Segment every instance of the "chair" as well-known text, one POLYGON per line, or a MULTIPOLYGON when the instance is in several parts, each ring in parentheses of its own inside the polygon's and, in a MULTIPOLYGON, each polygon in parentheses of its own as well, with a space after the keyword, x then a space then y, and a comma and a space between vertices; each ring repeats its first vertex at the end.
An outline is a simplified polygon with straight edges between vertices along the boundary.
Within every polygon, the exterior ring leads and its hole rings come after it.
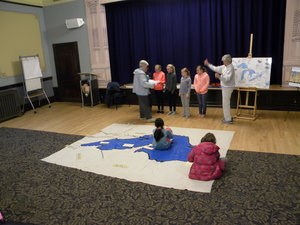
POLYGON ((111 107, 111 106, 115 105, 116 111, 118 107, 118 105, 122 104, 125 97, 126 97, 126 93, 120 89, 120 86, 118 82, 109 82, 107 85, 106 93, 105 98, 105 102, 107 106, 107 107, 111 107))

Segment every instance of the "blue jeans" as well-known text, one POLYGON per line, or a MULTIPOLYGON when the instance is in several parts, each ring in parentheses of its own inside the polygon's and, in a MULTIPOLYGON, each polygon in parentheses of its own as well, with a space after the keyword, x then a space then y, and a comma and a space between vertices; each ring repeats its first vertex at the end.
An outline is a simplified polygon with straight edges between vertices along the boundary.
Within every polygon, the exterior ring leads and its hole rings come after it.
POLYGON ((197 98, 199 106, 199 114, 202 115, 206 115, 206 111, 207 105, 206 101, 207 99, 207 93, 205 94, 198 94, 197 92, 197 98))

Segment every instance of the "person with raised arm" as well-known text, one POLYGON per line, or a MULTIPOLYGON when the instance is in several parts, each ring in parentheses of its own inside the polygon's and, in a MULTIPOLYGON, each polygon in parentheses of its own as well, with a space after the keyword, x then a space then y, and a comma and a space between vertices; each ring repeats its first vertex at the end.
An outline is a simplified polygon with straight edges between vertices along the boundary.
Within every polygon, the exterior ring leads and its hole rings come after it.
POLYGON ((235 86, 235 72, 234 68, 232 64, 232 58, 229 54, 225 54, 222 58, 223 65, 219 66, 215 66, 209 63, 208 59, 205 59, 204 64, 209 67, 209 68, 215 72, 215 77, 220 80, 221 84, 222 92, 222 102, 224 119, 221 121, 226 124, 231 124, 233 123, 233 119, 231 115, 230 106, 230 104, 231 96, 235 86))

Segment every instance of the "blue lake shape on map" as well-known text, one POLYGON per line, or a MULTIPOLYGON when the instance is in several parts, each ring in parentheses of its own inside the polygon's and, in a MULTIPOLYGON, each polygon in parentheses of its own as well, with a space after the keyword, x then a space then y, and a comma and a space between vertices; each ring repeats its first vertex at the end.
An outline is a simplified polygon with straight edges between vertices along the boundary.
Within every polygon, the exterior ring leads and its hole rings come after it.
POLYGON ((242 63, 237 66, 238 68, 247 69, 248 67, 248 65, 246 63, 242 63))
POLYGON ((150 160, 155 160, 161 162, 178 160, 179 161, 187 161, 187 157, 193 146, 189 142, 189 138, 186 136, 177 135, 173 135, 173 142, 170 148, 166 150, 161 150, 149 149, 149 147, 145 148, 145 146, 152 144, 153 139, 153 135, 145 135, 143 136, 134 138, 120 139, 117 138, 104 140, 83 144, 80 146, 94 146, 98 148, 96 149, 103 150, 126 150, 131 149, 123 145, 126 144, 131 144, 134 146, 131 148, 140 148, 135 151, 135 153, 143 152, 147 153, 150 160))
POLYGON ((133 146, 132 148, 140 147, 148 145, 152 143, 153 137, 152 135, 146 135, 142 136, 139 136, 141 137, 122 139, 116 138, 104 140, 99 141, 90 143, 83 144, 80 146, 96 146, 98 149, 103 150, 123 150, 130 149, 127 147, 123 145, 126 144, 133 144, 133 146), (106 141, 107 143, 107 144, 105 143, 106 141))
POLYGON ((245 78, 245 75, 248 74, 251 79, 255 73, 256 75, 256 72, 252 69, 246 69, 242 71, 241 81, 242 80, 246 79, 245 78))
POLYGON ((255 73, 256 75, 256 72, 252 69, 250 69, 246 63, 241 63, 237 65, 237 68, 242 69, 242 73, 241 80, 244 80, 245 79, 245 75, 248 74, 251 79, 255 73))
POLYGON ((260 74, 255 74, 257 75, 252 77, 248 80, 250 81, 254 81, 254 80, 259 78, 262 77, 262 73, 258 73, 260 74))

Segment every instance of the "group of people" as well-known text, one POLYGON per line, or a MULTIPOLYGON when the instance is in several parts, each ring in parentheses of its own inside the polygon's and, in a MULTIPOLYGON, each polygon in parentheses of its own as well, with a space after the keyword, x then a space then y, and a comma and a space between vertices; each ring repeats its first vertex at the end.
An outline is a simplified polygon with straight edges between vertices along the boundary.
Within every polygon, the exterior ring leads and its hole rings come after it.
MULTIPOLYGON (((225 168, 225 160, 220 158, 219 148, 216 144, 216 139, 213 133, 208 133, 201 139, 201 143, 192 149, 188 156, 188 161, 193 163, 190 169, 189 178, 192 179, 206 181, 220 178, 225 168)), ((173 134, 172 129, 164 127, 164 121, 160 118, 155 119, 155 128, 153 131, 153 141, 152 145, 154 149, 161 150, 168 150, 172 144, 173 134)))
MULTIPOLYGON (((155 128, 153 132, 153 148, 160 150, 165 150, 169 149, 172 143, 173 135, 172 130, 168 128, 164 128, 164 121, 160 118, 152 119, 150 100, 150 89, 154 89, 158 109, 157 113, 164 113, 164 107, 163 96, 165 92, 168 99, 169 109, 168 115, 174 115, 176 111, 177 96, 180 96, 183 109, 183 116, 187 118, 191 115, 189 110, 192 81, 190 71, 186 68, 181 68, 181 75, 179 91, 177 94, 177 79, 175 66, 171 64, 166 65, 167 75, 162 70, 161 65, 156 65, 152 80, 147 74, 149 67, 149 63, 142 59, 139 63, 139 68, 134 71, 133 91, 138 97, 140 114, 140 118, 151 122, 155 122, 155 128)), ((215 72, 215 77, 220 80, 222 89, 223 123, 233 123, 230 111, 230 100, 235 84, 235 79, 234 68, 232 64, 232 59, 230 55, 224 55, 222 58, 223 65, 219 66, 215 66, 209 63, 207 59, 204 61, 204 65, 197 66, 193 82, 194 87, 199 105, 199 113, 200 117, 205 117, 206 113, 206 105, 208 89, 210 83, 210 79, 206 67, 215 72)), ((216 138, 212 133, 208 133, 201 139, 201 143, 192 149, 188 156, 188 161, 193 162, 190 169, 189 178, 200 180, 209 180, 216 179, 221 177, 225 167, 225 161, 220 158, 219 148, 216 144, 216 138)))
MULTIPOLYGON (((177 78, 175 66, 169 63, 166 67, 167 74, 163 73, 161 65, 155 65, 154 72, 151 80, 147 73, 149 67, 149 63, 142 59, 139 63, 139 68, 134 71, 133 91, 138 97, 140 113, 140 118, 150 122, 154 122, 151 111, 151 105, 149 96, 151 92, 150 89, 153 89, 156 97, 156 101, 158 109, 157 113, 164 113, 164 93, 168 100, 169 110, 168 115, 172 115, 176 114, 176 105, 178 94, 180 97, 183 109, 182 115, 187 118, 190 116, 190 97, 192 82, 190 71, 186 67, 181 69, 181 77, 180 81, 179 92, 177 90, 177 78)), ((206 67, 215 72, 215 77, 221 81, 223 114, 224 115, 223 122, 229 124, 233 122, 230 110, 230 103, 231 95, 234 89, 235 83, 235 79, 234 68, 232 64, 232 59, 230 55, 224 55, 222 58, 223 65, 219 66, 215 66, 209 63, 207 59, 204 61, 204 65, 197 66, 196 71, 196 75, 194 76, 193 85, 196 93, 199 106, 199 117, 206 117, 207 100, 207 96, 210 79, 206 67)))
MULTIPOLYGON (((161 65, 156 65, 152 80, 147 74, 149 67, 149 63, 142 59, 139 63, 139 68, 134 71, 133 91, 138 97, 140 114, 140 118, 151 122, 155 122, 155 128, 153 132, 153 148, 160 150, 165 150, 169 149, 172 143, 173 135, 172 130, 168 128, 164 128, 164 122, 161 118, 153 119, 151 114, 150 93, 150 89, 154 89, 158 109, 157 113, 164 113, 164 106, 163 97, 165 92, 168 99, 169 110, 168 115, 174 115, 176 111, 177 96, 180 96, 183 109, 183 116, 187 118, 190 116, 190 97, 192 82, 190 71, 186 68, 181 68, 181 75, 179 91, 177 94, 177 78, 175 66, 171 64, 166 65, 167 75, 162 70, 161 65)), ((210 79, 206 67, 215 72, 215 77, 220 80, 222 91, 223 123, 231 123, 233 122, 230 110, 230 99, 235 86, 235 74, 231 56, 227 54, 222 57, 223 66, 215 66, 209 63, 207 59, 204 61, 204 65, 197 66, 193 82, 194 87, 199 105, 199 113, 200 117, 205 117, 206 113, 206 105, 208 89, 210 83, 210 79)), ((201 139, 201 143, 192 149, 188 156, 188 161, 193 162, 190 169, 189 178, 200 180, 209 180, 216 179, 221 177, 225 167, 225 161, 220 158, 219 148, 216 144, 216 138, 212 133, 208 133, 201 139)))

